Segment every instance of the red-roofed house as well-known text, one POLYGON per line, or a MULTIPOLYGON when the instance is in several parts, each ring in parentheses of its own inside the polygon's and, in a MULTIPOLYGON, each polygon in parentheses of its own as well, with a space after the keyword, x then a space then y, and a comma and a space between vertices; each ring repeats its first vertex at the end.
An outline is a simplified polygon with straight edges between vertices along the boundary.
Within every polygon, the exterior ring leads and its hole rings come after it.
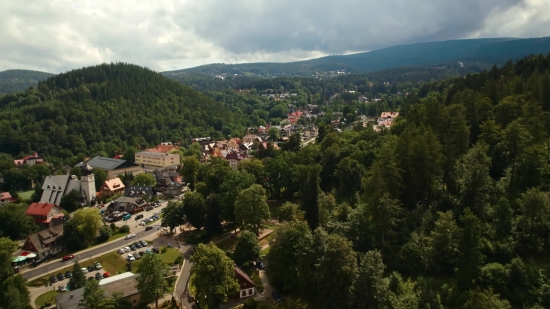
POLYGON ((238 166, 238 163, 241 161, 248 159, 248 155, 246 153, 242 152, 231 152, 226 155, 225 159, 228 160, 230 167, 231 167, 235 170, 237 170, 238 166))
POLYGON ((125 155, 121 154, 117 154, 113 159, 123 159, 123 156, 125 155))
POLYGON ((15 201, 15 198, 14 200, 9 192, 1 192, 0 195, 0 205, 4 205, 9 203, 15 201))
POLYGON ((178 147, 171 145, 165 145, 161 144, 154 148, 150 148, 145 150, 146 152, 165 153, 169 153, 173 150, 178 150, 178 147))
POLYGON ((230 300, 235 300, 252 296, 256 294, 256 290, 255 289, 256 285, 254 283, 246 273, 239 268, 240 267, 235 266, 235 271, 234 278, 238 281, 240 288, 240 292, 234 294, 230 296, 230 300))
POLYGON ((60 207, 53 204, 45 203, 33 203, 27 208, 26 215, 33 216, 35 223, 36 223, 42 226, 49 226, 50 221, 55 218, 63 217, 62 209, 60 207))
POLYGON ((32 165, 45 163, 44 162, 42 158, 39 158, 38 154, 35 152, 33 153, 35 154, 26 156, 21 159, 14 160, 14 164, 18 167, 20 167, 24 165, 32 165))

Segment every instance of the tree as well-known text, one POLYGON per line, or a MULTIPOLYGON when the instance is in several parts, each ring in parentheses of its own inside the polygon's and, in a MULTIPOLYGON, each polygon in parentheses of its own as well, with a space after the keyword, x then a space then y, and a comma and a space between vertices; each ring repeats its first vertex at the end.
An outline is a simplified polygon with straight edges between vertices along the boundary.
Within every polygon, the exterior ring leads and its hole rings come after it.
POLYGON ((321 191, 319 184, 320 180, 319 175, 321 171, 321 166, 317 164, 306 166, 302 165, 297 168, 296 172, 300 185, 300 196, 301 206, 305 213, 305 218, 312 230, 315 230, 319 225, 319 200, 318 198, 321 191))
POLYGON ((335 172, 339 182, 339 190, 338 190, 340 198, 348 202, 353 206, 357 204, 362 184, 362 179, 365 174, 365 170, 363 166, 357 161, 349 157, 346 157, 338 164, 335 172))
POLYGON ((267 256, 267 268, 269 275, 271 284, 281 291, 289 291, 300 290, 302 276, 299 266, 306 252, 310 251, 312 234, 306 223, 298 221, 285 223, 273 232, 273 236, 270 242, 270 250, 267 256))
POLYGON ((277 141, 279 138, 280 137, 279 130, 277 127, 271 127, 268 132, 269 140, 273 142, 277 141))
POLYGON ((36 224, 31 216, 26 215, 26 211, 28 206, 24 204, 9 204, 4 206, 0 207, 0 222, 3 222, 0 226, 1 235, 9 238, 13 240, 18 240, 24 238, 33 233, 39 230, 38 224, 36 224))
POLYGON ((110 236, 111 238, 112 232, 112 231, 110 227, 106 225, 104 225, 99 228, 100 241, 105 241, 109 239, 110 236))
POLYGON ((18 242, 12 240, 6 237, 0 237, 0 251, 5 251, 11 254, 11 253, 15 252, 18 248, 18 242))
POLYGON ((265 167, 262 161, 256 158, 252 158, 249 160, 244 160, 238 163, 238 170, 241 172, 245 171, 253 175, 256 179, 256 183, 262 185, 263 185, 265 181, 266 173, 265 167))
POLYGON ((103 224, 101 217, 97 208, 84 208, 76 211, 71 219, 66 222, 72 221, 77 228, 78 236, 79 234, 82 243, 86 245, 86 246, 90 244, 97 235, 100 228, 103 224))
POLYGON ((460 235, 459 230, 451 211, 437 213, 439 217, 435 223, 435 228, 430 232, 431 262, 436 272, 451 273, 451 272, 455 265, 458 252, 458 245, 457 240, 460 235))
POLYGON ((254 184, 254 176, 246 171, 241 171, 239 172, 231 171, 224 180, 220 187, 219 201, 221 209, 221 216, 227 221, 235 222, 234 212, 235 208, 235 202, 240 191, 248 188, 254 184))
POLYGON ((0 298, 1 303, 4 308, 25 309, 30 309, 34 308, 30 304, 30 294, 27 287, 27 283, 25 279, 20 275, 16 275, 9 278, 2 282, 2 284, 0 287, 0 292, 2 295, 0 298))
POLYGON ((84 290, 83 299, 86 308, 93 309, 104 309, 108 301, 105 294, 104 290, 99 286, 99 280, 90 280, 92 281, 87 280, 85 286, 84 290))
POLYGON ((73 212, 80 208, 81 197, 79 191, 75 190, 71 190, 68 194, 64 195, 61 199, 60 205, 59 206, 63 209, 67 210, 69 212, 73 212))
POLYGON ((169 267, 164 261, 160 255, 149 253, 151 254, 145 254, 142 258, 141 265, 140 263, 136 272, 140 275, 136 278, 138 283, 136 287, 141 294, 141 298, 142 302, 147 303, 155 302, 156 309, 158 309, 158 300, 163 297, 167 286, 166 277, 168 273, 169 267))
POLYGON ((257 260, 259 258, 261 249, 259 245, 257 235, 252 232, 248 231, 243 231, 240 235, 237 241, 234 253, 234 259, 237 264, 242 266, 249 262, 257 260))
POLYGON ((484 229, 479 218, 468 208, 466 208, 463 215, 460 218, 460 222, 463 227, 460 231, 460 236, 458 244, 458 250, 460 253, 458 259, 458 268, 457 279, 459 286, 463 290, 470 290, 481 275, 481 269, 485 257, 482 252, 484 240, 482 233, 484 229))
POLYGON ((95 181, 95 185, 96 189, 102 188, 101 187, 107 179, 107 173, 105 170, 98 168, 94 168, 93 171, 95 181))
POLYGON ((279 222, 286 222, 293 221, 297 219, 298 219, 299 213, 299 206, 296 204, 289 202, 287 202, 280 206, 280 207, 278 212, 279 222))
POLYGON ((265 190, 259 185, 255 184, 250 187, 241 191, 240 192, 235 202, 235 220, 238 227, 242 230, 249 230, 258 235, 265 221, 270 219, 270 215, 269 208, 265 194, 265 190))
POLYGON ((238 292, 240 287, 238 283, 234 278, 235 269, 232 260, 220 249, 212 243, 207 245, 201 244, 197 246, 195 252, 191 258, 192 263, 190 283, 196 290, 196 299, 201 303, 207 304, 208 308, 217 308, 220 303, 226 302, 231 294, 238 292))
POLYGON ((150 174, 146 173, 141 173, 137 175, 136 175, 132 181, 132 185, 138 185, 151 186, 155 186, 156 184, 156 180, 154 176, 150 174))
POLYGON ((380 308, 384 308, 388 296, 389 282, 384 276, 384 272, 385 266, 383 262, 381 253, 378 251, 370 251, 360 257, 360 263, 357 271, 355 275, 355 279, 353 284, 352 295, 350 305, 351 308, 364 308, 367 303, 369 308, 377 309, 380 308))
POLYGON ((185 197, 183 202, 184 208, 184 212, 189 223, 198 230, 199 230, 204 226, 205 222, 207 209, 206 206, 206 202, 202 194, 195 192, 186 192, 185 197))
POLYGON ((217 233, 219 233, 223 231, 221 215, 221 211, 219 203, 218 194, 212 193, 206 198, 207 210, 205 224, 205 230, 211 235, 217 233))
POLYGON ((518 218, 517 223, 518 229, 520 232, 518 236, 525 239, 529 248, 536 251, 541 250, 542 245, 545 231, 550 221, 550 199, 547 193, 535 188, 529 190, 521 196, 520 203, 522 213, 518 218))
POLYGON ((281 145, 281 149, 285 151, 288 151, 297 152, 300 150, 301 142, 301 137, 300 133, 296 132, 291 135, 287 142, 286 142, 281 145))
POLYGON ((474 290, 467 293, 467 299, 466 303, 461 307, 464 309, 508 309, 512 308, 510 304, 507 300, 500 299, 498 294, 494 294, 492 290, 474 290))
POLYGON ((161 223, 161 227, 168 227, 170 230, 170 234, 177 226, 185 224, 184 215, 184 209, 183 202, 178 202, 170 201, 166 207, 163 213, 161 223))
POLYGON ((180 171, 180 173, 185 179, 185 180, 189 185, 189 189, 194 192, 195 188, 196 180, 200 162, 198 160, 195 156, 190 156, 182 159, 182 167, 180 171))
POLYGON ((123 158, 125 160, 134 163, 135 161, 135 155, 137 151, 135 147, 128 147, 124 153, 123 158))
POLYGON ((75 261, 73 265, 72 273, 72 277, 70 279, 68 285, 68 289, 72 291, 86 286, 86 277, 81 267, 78 262, 79 261, 75 261))

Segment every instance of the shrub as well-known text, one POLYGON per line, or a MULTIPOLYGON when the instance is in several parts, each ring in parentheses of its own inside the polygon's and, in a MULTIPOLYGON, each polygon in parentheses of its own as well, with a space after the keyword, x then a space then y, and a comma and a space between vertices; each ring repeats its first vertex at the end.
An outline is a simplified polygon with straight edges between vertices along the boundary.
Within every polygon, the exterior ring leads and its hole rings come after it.
POLYGON ((119 232, 122 233, 129 233, 130 229, 131 228, 127 225, 123 225, 123 226, 119 228, 119 232))

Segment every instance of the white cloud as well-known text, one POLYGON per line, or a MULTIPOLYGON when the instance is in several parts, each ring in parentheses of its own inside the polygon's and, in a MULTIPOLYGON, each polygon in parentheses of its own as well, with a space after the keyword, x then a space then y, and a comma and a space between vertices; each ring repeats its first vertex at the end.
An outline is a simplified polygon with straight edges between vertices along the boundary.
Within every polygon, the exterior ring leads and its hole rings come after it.
POLYGON ((204 0, 200 1, 156 0, 75 0, 30 0, 22 1, 0 0, 0 70, 18 68, 42 70, 55 73, 104 62, 119 61, 134 63, 160 71, 177 69, 215 62, 235 63, 252 62, 279 62, 300 60, 332 54, 370 50, 386 46, 423 41, 472 37, 512 36, 531 37, 548 35, 550 10, 546 0, 473 0, 455 1, 433 0, 397 0, 375 1, 342 0, 338 1, 314 0, 280 0, 276 1, 254 0, 204 0))

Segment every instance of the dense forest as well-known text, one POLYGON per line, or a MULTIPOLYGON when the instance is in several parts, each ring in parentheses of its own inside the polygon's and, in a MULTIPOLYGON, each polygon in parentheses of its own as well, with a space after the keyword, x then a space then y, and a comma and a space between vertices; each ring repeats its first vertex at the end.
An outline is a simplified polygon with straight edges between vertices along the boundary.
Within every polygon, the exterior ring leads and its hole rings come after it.
POLYGON ((396 67, 432 65, 436 63, 455 62, 459 61, 483 63, 490 66, 495 64, 500 65, 511 59, 515 60, 530 54, 547 54, 550 50, 550 38, 519 39, 507 38, 494 38, 492 39, 467 39, 420 43, 394 46, 368 52, 346 55, 329 56, 310 60, 286 63, 256 63, 234 64, 210 64, 188 69, 164 72, 168 74, 199 73, 213 76, 224 73, 230 74, 268 76, 296 75, 303 76, 308 76, 326 73, 328 71, 344 71, 354 73, 367 73, 396 67))
POLYGON ((43 72, 26 70, 8 70, 0 72, 0 95, 10 93, 20 92, 25 90, 31 86, 37 86, 38 82, 44 80, 53 75, 53 74, 43 72))
POLYGON ((240 163, 238 171, 234 171, 221 159, 200 167, 196 158, 186 158, 182 172, 197 190, 185 197, 183 212, 195 227, 217 228, 221 219, 236 222, 241 229, 258 233, 256 222, 265 217, 266 199, 277 200, 283 205, 269 210, 283 222, 270 242, 267 265, 270 282, 284 294, 308 300, 309 307, 318 309, 351 308, 465 308, 469 309, 550 308, 550 244, 549 240, 550 222, 550 55, 526 58, 483 73, 426 85, 404 101, 399 116, 389 132, 376 133, 370 128, 357 127, 339 132, 321 123, 316 143, 303 148, 289 141, 278 150, 269 147, 258 151, 255 159, 240 163), (250 209, 246 216, 242 209, 250 209))

